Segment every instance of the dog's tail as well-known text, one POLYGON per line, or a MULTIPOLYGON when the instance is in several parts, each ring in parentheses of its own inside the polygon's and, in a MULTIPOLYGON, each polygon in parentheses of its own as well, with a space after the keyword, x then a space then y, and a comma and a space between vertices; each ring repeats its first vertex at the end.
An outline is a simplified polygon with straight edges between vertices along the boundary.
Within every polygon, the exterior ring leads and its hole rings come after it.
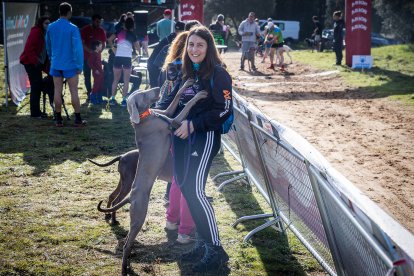
POLYGON ((116 205, 111 207, 112 208, 102 208, 101 206, 103 202, 103 200, 102 200, 99 202, 97 207, 98 211, 102 212, 107 213, 115 212, 116 211, 125 205, 125 204, 130 203, 130 198, 129 196, 125 198, 120 202, 116 205))
POLYGON ((110 161, 106 163, 102 164, 98 163, 97 162, 90 159, 88 159, 88 161, 96 165, 101 167, 105 167, 110 165, 120 160, 121 158, 121 156, 118 156, 116 157, 110 161))

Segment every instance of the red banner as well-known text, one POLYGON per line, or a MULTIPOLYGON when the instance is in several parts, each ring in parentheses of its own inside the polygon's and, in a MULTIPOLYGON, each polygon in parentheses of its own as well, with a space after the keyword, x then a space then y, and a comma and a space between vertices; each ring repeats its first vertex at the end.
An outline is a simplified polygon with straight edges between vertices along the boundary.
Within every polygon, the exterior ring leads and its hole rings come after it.
POLYGON ((372 5, 371 0, 346 0, 346 33, 345 37, 346 45, 346 63, 348 66, 352 66, 352 55, 371 55, 371 17, 372 5))
POLYGON ((180 20, 183 21, 193 20, 197 20, 203 23, 203 0, 181 0, 180 3, 180 20))

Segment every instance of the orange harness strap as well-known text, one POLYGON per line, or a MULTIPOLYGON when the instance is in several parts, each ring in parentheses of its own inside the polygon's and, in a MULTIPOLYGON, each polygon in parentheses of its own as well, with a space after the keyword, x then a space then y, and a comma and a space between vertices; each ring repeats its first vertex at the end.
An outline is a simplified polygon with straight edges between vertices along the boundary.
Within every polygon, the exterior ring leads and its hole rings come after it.
POLYGON ((151 115, 151 112, 149 108, 143 112, 139 114, 139 118, 142 120, 151 115))

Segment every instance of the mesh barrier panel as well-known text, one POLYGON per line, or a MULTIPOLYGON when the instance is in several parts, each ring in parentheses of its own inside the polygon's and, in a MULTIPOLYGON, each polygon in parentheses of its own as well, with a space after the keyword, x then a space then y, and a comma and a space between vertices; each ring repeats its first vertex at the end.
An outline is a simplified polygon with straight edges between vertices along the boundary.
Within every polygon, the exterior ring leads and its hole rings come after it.
POLYGON ((244 113, 236 107, 234 107, 234 124, 236 128, 240 148, 239 149, 245 163, 245 169, 249 176, 255 179, 255 184, 262 186, 257 188, 263 192, 267 192, 266 188, 263 174, 260 165, 257 161, 259 157, 257 153, 252 132, 249 126, 249 121, 244 113))
POLYGON ((264 158, 265 166, 269 176, 269 180, 273 191, 273 197, 276 198, 280 213, 289 218, 290 222, 301 234, 305 238, 315 251, 316 250, 333 271, 334 269, 334 264, 316 201, 310 181, 306 165, 303 159, 296 155, 267 136, 261 130, 254 128, 264 158))
POLYGON ((221 140, 223 144, 229 151, 238 162, 241 163, 241 157, 238 148, 237 143, 237 139, 236 135, 237 135, 235 128, 235 125, 233 125, 230 130, 227 134, 221 136, 221 140))
POLYGON ((397 275, 413 275, 414 266, 411 234, 371 203, 361 196, 359 191, 352 189, 351 183, 335 171, 319 152, 315 149, 302 137, 288 128, 275 121, 271 121, 259 110, 234 93, 234 129, 222 140, 231 143, 231 148, 240 154, 245 172, 270 204, 274 212, 279 214, 299 239, 310 251, 329 274, 362 275, 387 275, 388 270, 394 266, 392 260, 407 262, 406 265, 397 264, 397 275), (261 162, 262 158, 265 171, 269 181, 269 189, 266 181, 261 162), (399 240, 399 244, 392 243, 390 238, 399 240), (384 233, 378 223, 388 231, 384 233), (350 203, 351 209, 343 200, 350 203), (258 150, 255 141, 255 136, 257 138, 258 150), (365 209, 356 207, 362 205, 365 209), (401 235, 409 237, 404 239, 401 235))
POLYGON ((385 263, 378 255, 367 241, 362 235, 355 225, 338 205, 336 201, 332 198, 332 194, 328 192, 326 184, 319 184, 323 201, 334 233, 335 243, 339 251, 345 272, 346 275, 386 275, 389 268, 385 263))

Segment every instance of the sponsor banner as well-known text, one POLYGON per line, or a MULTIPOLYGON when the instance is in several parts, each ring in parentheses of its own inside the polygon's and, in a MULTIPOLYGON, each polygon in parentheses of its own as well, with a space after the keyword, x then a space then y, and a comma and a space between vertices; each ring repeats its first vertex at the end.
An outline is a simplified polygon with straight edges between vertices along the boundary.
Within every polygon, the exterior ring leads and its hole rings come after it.
POLYGON ((355 55, 353 56, 352 57, 352 68, 357 69, 368 69, 372 67, 373 63, 372 56, 368 55, 355 55))
POLYGON ((203 23, 203 0, 181 0, 179 5, 180 11, 180 20, 183 21, 193 20, 197 20, 203 23))
POLYGON ((7 61, 7 66, 9 87, 11 94, 12 101, 17 105, 24 99, 30 85, 24 66, 20 64, 19 58, 23 50, 32 26, 34 26, 38 7, 38 4, 34 3, 5 3, 5 7, 4 14, 6 23, 4 27, 5 33, 5 44, 7 55, 6 59, 7 61))
POLYGON ((352 66, 352 57, 355 55, 363 55, 367 56, 371 55, 371 28, 372 0, 346 0, 346 34, 345 38, 346 42, 346 63, 348 66, 352 66))

